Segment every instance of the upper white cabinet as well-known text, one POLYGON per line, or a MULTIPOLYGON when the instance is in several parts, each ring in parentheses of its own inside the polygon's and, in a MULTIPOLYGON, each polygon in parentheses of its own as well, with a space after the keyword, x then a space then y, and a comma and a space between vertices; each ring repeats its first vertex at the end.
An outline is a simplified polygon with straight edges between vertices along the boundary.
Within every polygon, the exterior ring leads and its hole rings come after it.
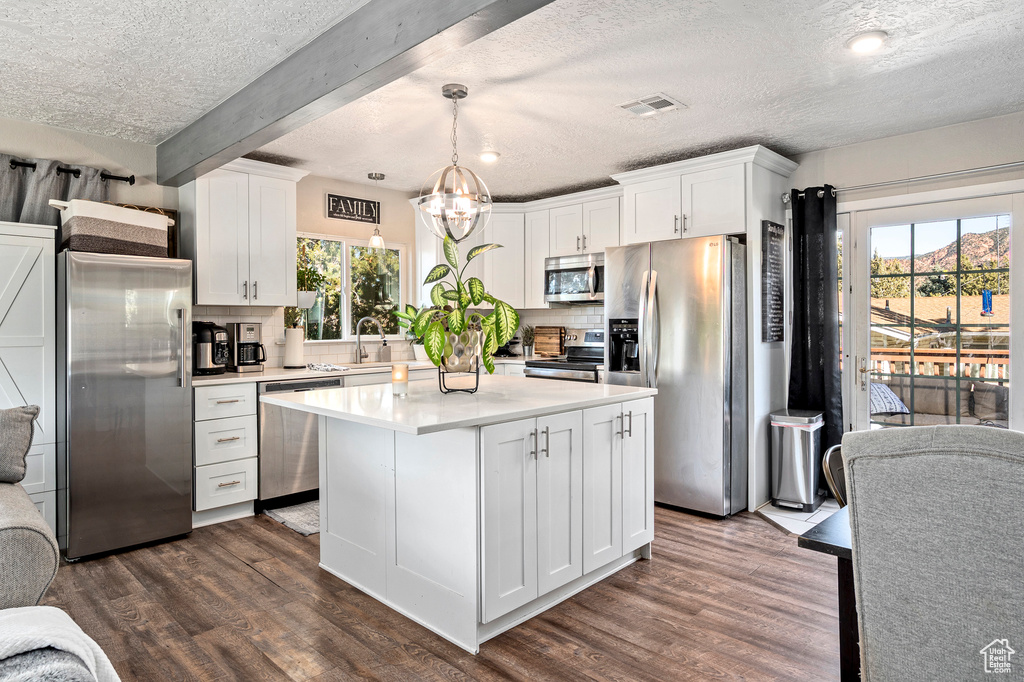
POLYGON ((606 247, 619 245, 620 220, 619 196, 612 197, 550 208, 550 256, 562 256, 602 252, 606 247))
POLYGON ((307 172, 240 158, 179 188, 182 257, 193 259, 194 303, 202 305, 262 306, 290 306, 296 304, 295 257, 296 233, 296 184, 307 172))
MULTIPOLYGON (((514 213, 493 213, 489 224, 484 232, 482 243, 494 243, 501 244, 502 248, 479 255, 470 265, 472 269, 477 259, 483 260, 483 281, 488 292, 495 297, 517 308, 525 307, 525 289, 524 274, 525 252, 525 232, 524 215, 521 211, 514 213)), ((468 249, 462 249, 462 256, 468 255, 468 249)))
POLYGON ((748 230, 747 207, 756 186, 765 187, 770 173, 787 176, 796 165, 759 145, 613 176, 623 186, 624 216, 623 242, 633 243, 722 234, 744 233, 748 230))
POLYGON ((583 210, 581 204, 552 208, 550 212, 550 256, 564 256, 582 253, 583 225, 583 210))
POLYGON ((525 214, 525 261, 524 308, 542 308, 549 307, 544 298, 545 290, 545 260, 550 254, 550 221, 549 210, 531 211, 525 214))

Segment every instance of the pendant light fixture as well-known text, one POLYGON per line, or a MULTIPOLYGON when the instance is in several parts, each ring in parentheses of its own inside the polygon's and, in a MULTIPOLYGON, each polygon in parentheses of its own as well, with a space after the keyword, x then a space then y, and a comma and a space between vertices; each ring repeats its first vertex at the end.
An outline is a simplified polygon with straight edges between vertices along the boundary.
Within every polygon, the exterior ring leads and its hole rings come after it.
MULTIPOLYGON (((380 234, 379 225, 380 216, 379 211, 377 216, 378 222, 374 229, 374 233, 371 237, 368 244, 369 248, 376 249, 385 249, 385 242, 380 234)), ((368 174, 368 179, 374 180, 375 186, 375 195, 380 196, 377 191, 379 181, 385 179, 385 175, 383 173, 375 172, 368 174)))
POLYGON ((447 84, 442 87, 442 94, 453 102, 452 151, 451 164, 433 174, 423 186, 417 203, 419 208, 428 215, 426 224, 438 238, 450 237, 456 244, 466 239, 478 228, 484 228, 489 218, 492 202, 488 189, 482 180, 470 169, 458 165, 457 130, 458 102, 468 96, 468 87, 460 84, 447 84))

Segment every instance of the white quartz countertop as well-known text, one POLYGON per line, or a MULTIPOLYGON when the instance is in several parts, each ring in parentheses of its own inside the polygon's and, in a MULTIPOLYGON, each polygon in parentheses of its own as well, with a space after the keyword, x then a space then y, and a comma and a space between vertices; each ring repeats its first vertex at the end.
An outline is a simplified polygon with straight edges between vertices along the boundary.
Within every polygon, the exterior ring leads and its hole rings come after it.
POLYGON ((549 381, 518 377, 480 375, 480 389, 474 394, 461 393, 441 394, 435 381, 410 382, 406 397, 394 397, 391 382, 376 385, 265 395, 260 398, 264 403, 416 435, 467 427, 473 427, 611 404, 656 395, 657 389, 577 382, 549 381))
MULTIPOLYGON (((410 370, 427 369, 437 369, 430 361, 406 360, 397 360, 392 363, 370 363, 347 365, 349 369, 342 371, 326 372, 303 369, 286 369, 279 367, 267 367, 261 372, 238 373, 229 371, 218 375, 192 376, 192 386, 206 386, 241 383, 250 383, 304 379, 328 378, 361 374, 390 373, 392 364, 401 363, 408 364, 410 370)), ((528 359, 533 359, 533 355, 528 358, 521 357, 507 358, 495 358, 495 364, 523 364, 528 359)))

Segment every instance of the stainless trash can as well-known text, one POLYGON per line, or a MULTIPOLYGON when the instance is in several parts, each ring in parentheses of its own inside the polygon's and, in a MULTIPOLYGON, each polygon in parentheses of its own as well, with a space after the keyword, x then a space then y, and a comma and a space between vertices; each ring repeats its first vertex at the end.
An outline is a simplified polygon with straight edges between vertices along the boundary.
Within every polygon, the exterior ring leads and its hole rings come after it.
POLYGON ((819 493, 820 475, 820 443, 823 418, 822 412, 790 409, 770 414, 771 428, 771 501, 774 506, 808 512, 814 512, 824 499, 819 493))

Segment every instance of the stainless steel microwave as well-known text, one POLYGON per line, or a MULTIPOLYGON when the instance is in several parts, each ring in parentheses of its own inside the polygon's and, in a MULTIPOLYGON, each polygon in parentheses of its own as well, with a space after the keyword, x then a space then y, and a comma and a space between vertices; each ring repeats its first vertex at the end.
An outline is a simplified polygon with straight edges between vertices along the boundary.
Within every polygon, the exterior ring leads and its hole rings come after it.
POLYGON ((590 254, 545 258, 545 301, 550 303, 587 304, 604 304, 604 252, 590 254))

